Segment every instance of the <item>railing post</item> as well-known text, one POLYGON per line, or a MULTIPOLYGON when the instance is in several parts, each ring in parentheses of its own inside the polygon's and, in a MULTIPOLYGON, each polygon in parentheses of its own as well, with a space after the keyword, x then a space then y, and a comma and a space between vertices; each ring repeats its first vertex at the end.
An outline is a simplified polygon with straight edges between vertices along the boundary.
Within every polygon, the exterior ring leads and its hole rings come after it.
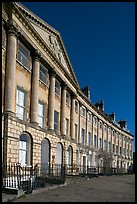
POLYGON ((20 164, 18 163, 16 164, 17 172, 17 178, 18 188, 21 189, 21 181, 20 168, 20 164))

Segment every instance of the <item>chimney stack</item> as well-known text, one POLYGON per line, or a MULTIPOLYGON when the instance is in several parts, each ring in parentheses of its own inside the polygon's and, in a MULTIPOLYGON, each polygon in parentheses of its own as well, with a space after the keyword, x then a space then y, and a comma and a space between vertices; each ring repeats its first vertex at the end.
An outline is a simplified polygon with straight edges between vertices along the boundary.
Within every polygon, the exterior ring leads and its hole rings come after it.
POLYGON ((99 102, 95 103, 95 106, 100 110, 104 111, 104 102, 102 100, 99 102))
POLYGON ((126 128, 126 120, 121 120, 117 122, 119 123, 121 128, 126 128))
POLYGON ((109 115, 112 120, 115 121, 115 113, 112 113, 109 115))
POLYGON ((84 96, 85 94, 90 101, 90 90, 89 86, 87 86, 81 89, 81 90, 84 94, 84 96))

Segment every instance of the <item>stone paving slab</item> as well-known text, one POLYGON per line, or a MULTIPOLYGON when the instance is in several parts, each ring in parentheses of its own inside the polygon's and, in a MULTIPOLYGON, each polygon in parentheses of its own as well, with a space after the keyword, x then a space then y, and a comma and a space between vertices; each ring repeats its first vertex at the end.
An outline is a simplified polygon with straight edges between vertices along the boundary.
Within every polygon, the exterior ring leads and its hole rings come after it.
POLYGON ((12 202, 135 202, 135 175, 118 175, 116 176, 99 176, 98 178, 94 178, 84 181, 75 183, 71 183, 62 187, 49 189, 49 190, 45 189, 33 193, 21 198, 19 198, 12 202))

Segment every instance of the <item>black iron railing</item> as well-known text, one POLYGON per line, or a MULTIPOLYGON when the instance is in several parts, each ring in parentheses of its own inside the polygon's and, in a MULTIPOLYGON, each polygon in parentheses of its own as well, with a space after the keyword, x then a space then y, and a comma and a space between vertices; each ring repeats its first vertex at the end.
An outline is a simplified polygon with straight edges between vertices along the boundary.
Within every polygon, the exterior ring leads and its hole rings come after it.
POLYGON ((26 192, 32 192, 33 189, 41 187, 45 187, 47 185, 55 183, 64 183, 66 179, 66 176, 73 176, 77 175, 81 176, 89 176, 89 177, 101 175, 112 175, 128 173, 123 169, 122 168, 102 167, 96 166, 72 165, 64 164, 66 165, 56 164, 47 165, 43 164, 38 164, 34 166, 22 166, 19 164, 9 164, 7 165, 3 165, 2 168, 2 185, 3 189, 5 188, 18 189, 22 189, 26 192))
POLYGON ((18 189, 22 189, 25 191, 30 192, 35 188, 44 186, 48 183, 53 183, 58 182, 56 183, 63 182, 61 183, 65 182, 65 167, 64 169, 63 165, 58 164, 54 165, 35 165, 34 167, 32 166, 22 166, 19 164, 10 164, 6 165, 3 165, 2 168, 2 187, 5 188, 18 189))

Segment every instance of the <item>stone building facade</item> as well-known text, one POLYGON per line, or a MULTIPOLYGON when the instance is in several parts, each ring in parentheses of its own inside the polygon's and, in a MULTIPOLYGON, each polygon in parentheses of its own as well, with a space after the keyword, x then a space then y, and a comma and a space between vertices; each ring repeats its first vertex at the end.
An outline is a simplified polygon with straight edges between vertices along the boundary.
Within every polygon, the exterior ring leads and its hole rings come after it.
POLYGON ((53 28, 25 7, 19 3, 12 2, 2 3, 2 144, 3 148, 2 155, 3 164, 12 163, 21 163, 21 165, 36 165, 34 164, 46 165, 51 163, 73 165, 83 165, 96 166, 101 165, 102 158, 98 157, 100 152, 109 152, 113 154, 112 167, 121 167, 126 169, 132 164, 132 145, 133 137, 126 127, 126 121, 120 121, 116 122, 114 113, 107 115, 104 111, 104 105, 102 101, 96 104, 91 103, 89 90, 88 86, 81 90, 70 62, 61 38, 60 33, 53 28))

